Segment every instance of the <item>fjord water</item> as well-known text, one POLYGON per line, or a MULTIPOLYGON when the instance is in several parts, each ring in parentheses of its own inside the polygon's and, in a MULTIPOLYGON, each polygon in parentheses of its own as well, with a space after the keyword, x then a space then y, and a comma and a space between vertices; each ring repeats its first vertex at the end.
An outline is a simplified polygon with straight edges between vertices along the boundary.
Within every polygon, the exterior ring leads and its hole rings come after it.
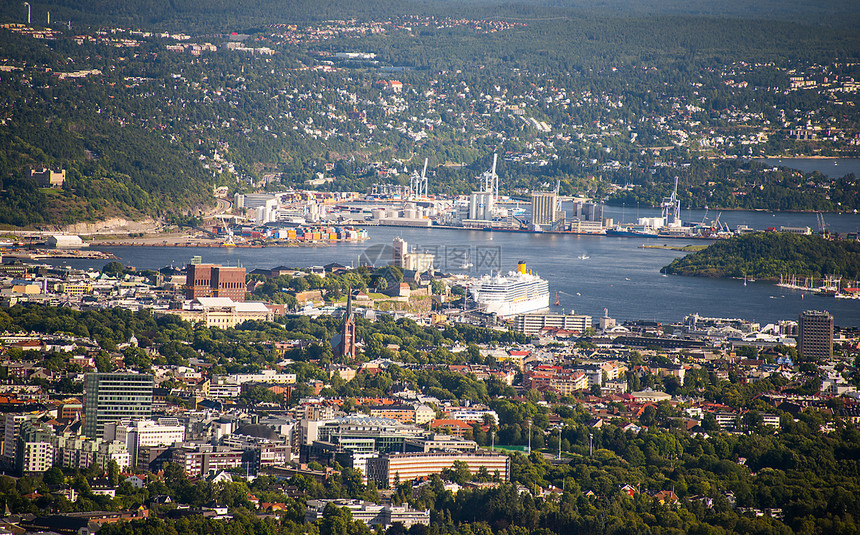
POLYGON ((769 159, 755 159, 760 162, 777 167, 785 167, 799 170, 803 172, 810 172, 817 171, 831 178, 840 178, 851 173, 856 176, 860 176, 860 159, 852 158, 767 158, 769 159))
MULTIPOLYGON (((355 266, 360 255, 371 247, 373 260, 379 255, 379 266, 390 258, 390 249, 379 251, 399 236, 418 249, 436 251, 442 268, 450 272, 474 275, 485 273, 493 266, 512 271, 519 260, 525 260, 533 271, 548 280, 553 301, 557 291, 560 306, 554 310, 601 316, 605 307, 614 318, 677 321, 692 313, 708 316, 735 317, 766 323, 797 318, 799 312, 809 309, 827 310, 834 315, 838 326, 860 326, 860 301, 817 296, 780 288, 771 283, 760 281, 745 284, 740 280, 709 279, 661 275, 659 269, 685 253, 671 250, 642 248, 641 245, 681 245, 710 242, 698 240, 674 240, 575 235, 539 234, 386 227, 369 227, 370 239, 363 243, 348 243, 314 247, 222 248, 148 247, 98 247, 116 255, 124 264, 143 269, 156 269, 172 264, 180 266, 199 254, 205 262, 244 266, 249 270, 279 266, 306 267, 334 262, 355 266), (474 267, 463 269, 462 253, 468 250, 474 267)), ((720 220, 732 227, 742 223, 758 229, 781 225, 816 227, 816 216, 812 214, 774 214, 763 212, 723 212, 720 220)), ((825 214, 825 220, 833 231, 854 232, 860 229, 860 214, 825 214)), ((71 266, 100 268, 107 262, 67 260, 71 266)), ((686 220, 699 221, 705 215, 701 210, 681 214, 686 220)), ((620 219, 622 207, 607 207, 605 216, 620 219)), ((642 209, 639 216, 653 215, 655 211, 642 209)), ((707 219, 717 217, 711 212, 707 219)))

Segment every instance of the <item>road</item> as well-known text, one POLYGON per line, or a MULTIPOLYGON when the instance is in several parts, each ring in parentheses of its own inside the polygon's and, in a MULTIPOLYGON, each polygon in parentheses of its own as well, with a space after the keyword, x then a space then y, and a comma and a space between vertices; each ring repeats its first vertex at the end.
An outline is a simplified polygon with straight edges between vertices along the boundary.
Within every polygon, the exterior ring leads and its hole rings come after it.
POLYGON ((216 198, 216 203, 217 203, 215 211, 213 215, 222 214, 230 211, 232 207, 232 203, 228 200, 224 199, 216 198))

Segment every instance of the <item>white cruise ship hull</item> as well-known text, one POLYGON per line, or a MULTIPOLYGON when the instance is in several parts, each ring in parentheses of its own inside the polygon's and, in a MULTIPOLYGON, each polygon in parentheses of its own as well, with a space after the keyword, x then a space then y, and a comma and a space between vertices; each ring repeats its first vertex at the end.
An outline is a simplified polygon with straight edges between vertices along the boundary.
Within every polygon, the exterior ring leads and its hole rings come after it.
POLYGON ((500 317, 508 317, 522 314, 535 312, 549 308, 549 293, 531 298, 513 302, 492 302, 486 303, 486 313, 496 313, 500 317))
POLYGON ((525 264, 520 264, 521 272, 510 272, 507 276, 497 275, 485 275, 479 279, 475 279, 470 289, 473 298, 477 305, 487 313, 504 318, 549 308, 550 295, 547 281, 537 276, 525 271, 525 264))

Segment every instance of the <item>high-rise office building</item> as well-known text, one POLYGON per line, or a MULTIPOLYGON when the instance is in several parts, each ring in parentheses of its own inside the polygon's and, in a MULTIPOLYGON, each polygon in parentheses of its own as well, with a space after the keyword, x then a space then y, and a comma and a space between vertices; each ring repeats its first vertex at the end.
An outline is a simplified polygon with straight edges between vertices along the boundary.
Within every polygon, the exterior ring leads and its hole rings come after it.
POLYGON ((406 241, 399 237, 395 237, 393 241, 393 265, 399 268, 403 269, 406 262, 406 257, 408 253, 408 245, 406 241))
POLYGON ((104 424, 130 418, 147 418, 151 416, 154 380, 152 375, 127 373, 91 373, 86 375, 85 386, 84 419, 84 433, 91 438, 104 438, 104 424))
POLYGON ((825 311, 808 310, 801 313, 798 319, 798 350, 803 356, 818 358, 832 358, 833 336, 834 324, 832 315, 825 311))
POLYGON ((211 264, 191 264, 187 266, 186 287, 186 299, 193 299, 204 297, 227 297, 237 302, 244 302, 246 290, 246 269, 241 267, 227 267, 211 264))

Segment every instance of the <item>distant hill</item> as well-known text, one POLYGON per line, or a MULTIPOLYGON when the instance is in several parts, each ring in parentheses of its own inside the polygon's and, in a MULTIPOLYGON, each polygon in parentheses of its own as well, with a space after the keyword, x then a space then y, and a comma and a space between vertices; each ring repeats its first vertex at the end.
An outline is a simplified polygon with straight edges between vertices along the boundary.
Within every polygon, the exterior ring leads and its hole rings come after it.
POLYGON ((0 131, 0 145, 6 153, 0 161, 0 198, 0 224, 22 226, 60 225, 118 217, 133 219, 162 216, 168 213, 186 213, 200 206, 212 204, 212 176, 186 151, 180 150, 160 133, 138 127, 120 127, 99 117, 76 117, 71 120, 58 120, 48 124, 35 118, 29 123, 11 122, 0 131), (38 188, 26 173, 21 179, 19 169, 46 167, 66 170, 67 178, 63 189, 38 188))
MULTIPOLYGON (((523 0, 516 2, 502 2, 498 0, 435 1, 431 2, 384 0, 361 2, 346 0, 247 0, 243 1, 209 0, 202 2, 191 0, 60 0, 48 2, 35 0, 30 2, 34 20, 44 20, 49 10, 54 21, 70 21, 76 24, 118 24, 168 28, 194 27, 221 30, 231 27, 251 27, 264 24, 340 19, 380 17, 403 14, 464 15, 537 20, 543 18, 586 12, 601 15, 661 16, 666 15, 701 16, 707 17, 784 20, 827 26, 855 26, 860 19, 856 2, 852 0, 826 0, 818 2, 795 0, 732 0, 721 2, 702 0, 523 0)), ((27 10, 18 2, 4 2, 0 9, 0 21, 21 21, 27 10)))
POLYGON ((827 240, 815 235, 802 235, 774 232, 761 232, 736 237, 714 243, 705 249, 674 260, 660 271, 669 274, 721 278, 751 277, 757 279, 779 280, 780 276, 790 276, 819 278, 829 274, 836 274, 852 280, 860 279, 860 243, 855 241, 827 240))
MULTIPOLYGON (((497 150, 511 154, 498 163, 511 191, 559 184, 561 193, 606 198, 610 180, 641 185, 616 202, 648 206, 658 202, 676 171, 690 184, 686 205, 818 210, 859 207, 858 185, 786 176, 776 191, 765 180, 783 177, 702 159, 692 166, 680 152, 657 163, 643 147, 670 147, 672 130, 657 121, 671 116, 673 129, 688 120, 674 111, 679 98, 702 107, 690 121, 722 130, 736 129, 727 111, 776 122, 776 109, 814 111, 822 117, 850 117, 824 95, 755 90, 785 86, 787 69, 844 62, 835 73, 856 79, 851 58, 860 57, 854 28, 822 29, 796 22, 722 19, 659 13, 696 11, 698 4, 656 4, 618 1, 584 4, 543 0, 502 6, 480 0, 453 2, 228 0, 197 1, 184 0, 32 0, 32 25, 38 28, 50 12, 57 39, 30 36, 22 27, 0 30, 0 225, 47 226, 113 218, 140 219, 194 213, 211 203, 215 184, 243 192, 259 187, 302 187, 325 170, 333 181, 320 188, 361 191, 381 179, 406 183, 408 171, 387 173, 429 156, 436 191, 465 194, 497 150), (68 176, 63 189, 42 188, 29 174, 32 168, 64 169, 68 176), (393 106, 379 80, 397 71, 407 107, 393 106), (727 82, 720 71, 736 64, 766 65, 742 73, 744 91, 727 82), (338 51, 372 51, 377 60, 364 64, 337 60, 338 51), (438 106, 432 93, 460 94, 453 84, 468 84, 468 90, 438 106), (142 28, 182 33, 192 39, 123 31, 142 28), (555 148, 544 127, 569 139, 555 148), (272 27, 274 23, 303 22, 295 28, 272 27), (401 14, 436 14, 419 21, 401 14), (373 28, 350 18, 378 21, 373 28), (708 86, 701 95, 689 88, 708 86)), ((0 22, 26 20, 26 8, 16 2, 0 3, 0 22)), ((830 0, 803 13, 841 11, 846 4, 830 0)), ((779 16, 800 13, 801 3, 789 2, 779 16)), ((727 16, 744 14, 741 2, 733 2, 727 16)), ((850 136, 855 126, 845 119, 845 132, 850 136)))
POLYGON ((801 0, 732 0, 722 1, 700 0, 552 0, 534 0, 534 4, 600 12, 625 13, 637 15, 681 15, 728 18, 786 20, 831 26, 847 25, 858 21, 858 4, 852 0, 827 0, 820 2, 809 2, 801 0))

